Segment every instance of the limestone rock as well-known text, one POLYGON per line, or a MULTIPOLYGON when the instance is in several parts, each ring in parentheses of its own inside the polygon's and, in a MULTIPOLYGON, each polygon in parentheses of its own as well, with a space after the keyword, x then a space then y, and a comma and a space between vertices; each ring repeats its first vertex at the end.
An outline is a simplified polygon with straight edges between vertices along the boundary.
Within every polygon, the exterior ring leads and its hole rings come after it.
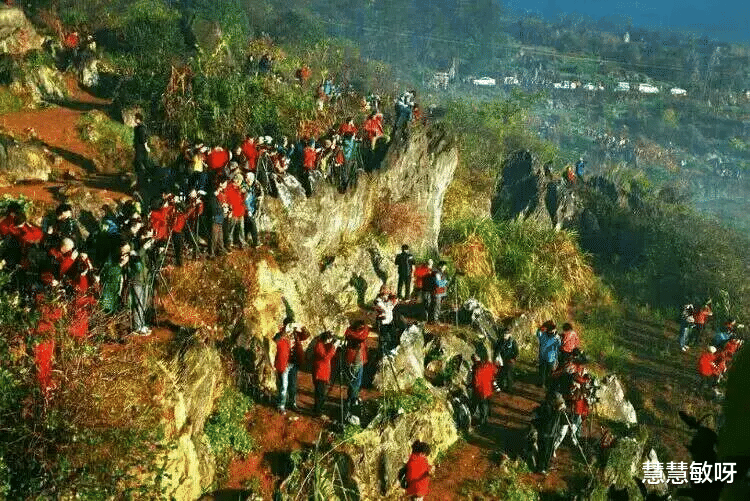
POLYGON ((121 110, 121 115, 123 123, 128 127, 132 128, 136 126, 135 115, 139 113, 143 114, 143 109, 140 107, 128 107, 130 108, 125 108, 121 110))
POLYGON ((416 439, 430 444, 432 451, 430 459, 433 464, 437 455, 449 448, 458 438, 450 407, 447 402, 445 392, 433 389, 435 397, 433 405, 415 412, 399 415, 395 419, 384 424, 377 419, 373 421, 373 425, 355 436, 350 443, 343 446, 343 450, 351 457, 355 469, 351 473, 362 499, 375 499, 390 498, 403 493, 397 481, 397 472, 405 463, 409 457, 411 445, 416 439))
POLYGON ((643 500, 642 496, 634 478, 642 476, 642 459, 648 435, 646 428, 642 426, 631 436, 619 438, 608 454, 603 471, 603 482, 594 490, 606 491, 610 485, 619 490, 627 490, 630 500, 643 500))
POLYGON ((436 383, 450 388, 459 387, 467 383, 471 367, 471 357, 476 351, 473 343, 461 337, 455 331, 449 331, 444 334, 436 335, 425 347, 426 356, 430 360, 427 364, 425 370, 425 376, 436 383))
POLYGON ((98 59, 90 58, 82 67, 78 69, 78 80, 84 88, 91 89, 97 87, 99 84, 98 59))
POLYGON ((59 101, 64 100, 67 94, 66 85, 62 74, 57 70, 48 66, 38 66, 23 69, 20 74, 15 77, 11 88, 19 92, 24 92, 28 93, 34 102, 39 103, 46 101, 59 101))
POLYGON ((491 205, 491 211, 494 217, 507 217, 532 220, 557 229, 577 227, 580 214, 583 209, 582 203, 564 180, 556 179, 540 165, 537 158, 530 151, 524 150, 510 155, 504 162, 502 175, 491 205))
POLYGON ((213 410, 213 405, 222 392, 224 375, 218 351, 214 348, 203 346, 196 346, 177 356, 167 364, 161 365, 166 385, 172 385, 166 392, 165 407, 172 410, 173 420, 166 428, 170 431, 166 439, 172 446, 163 459, 164 474, 161 481, 161 487, 165 499, 191 500, 199 498, 213 483, 215 472, 213 457, 207 446, 202 428, 213 410))
POLYGON ((43 147, 30 143, 16 141, 12 138, 4 135, 0 135, 0 171, 6 179, 12 182, 41 181, 47 181, 51 172, 51 166, 43 147))
POLYGON ((8 54, 17 55, 24 54, 31 50, 40 49, 42 44, 42 37, 37 34, 32 25, 26 17, 22 9, 0 4, 0 54, 8 54))
POLYGON ((378 367, 373 382, 375 388, 382 392, 387 391, 405 391, 412 387, 417 379, 424 378, 424 338, 423 329, 417 325, 413 325, 402 332, 397 352, 393 357, 382 358, 378 363, 378 367))
POLYGON ((618 422, 624 423, 629 426, 637 424, 637 418, 635 410, 630 402, 625 398, 625 394, 622 386, 616 375, 607 375, 603 380, 600 388, 597 393, 599 400, 598 404, 594 407, 595 415, 618 422))
MULTIPOLYGON (((666 482, 667 478, 663 471, 661 474, 661 482, 654 484, 655 483, 644 482, 647 491, 653 491, 660 495, 665 495, 668 491, 668 485, 666 482)), ((658 463, 659 461, 656 451, 652 448, 643 456, 641 463, 648 461, 652 463, 658 463)), ((644 481, 642 468, 636 476, 644 481)))

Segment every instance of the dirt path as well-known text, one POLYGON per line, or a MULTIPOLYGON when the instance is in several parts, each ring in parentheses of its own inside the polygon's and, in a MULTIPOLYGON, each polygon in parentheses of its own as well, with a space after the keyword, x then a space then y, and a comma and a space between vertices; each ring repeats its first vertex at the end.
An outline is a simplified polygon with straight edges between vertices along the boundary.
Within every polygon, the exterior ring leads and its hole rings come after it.
MULTIPOLYGON (((104 111, 109 108, 110 102, 92 95, 80 88, 72 75, 65 75, 71 100, 64 103, 37 110, 27 110, 0 116, 0 131, 6 131, 17 137, 38 139, 53 153, 62 158, 62 163, 54 168, 68 177, 72 174, 75 179, 82 179, 89 190, 100 192, 106 198, 112 197, 112 190, 118 190, 116 179, 97 175, 92 160, 96 154, 94 147, 81 139, 77 127, 82 116, 88 111, 95 109, 104 111)), ((60 182, 23 184, 0 188, 0 195, 7 193, 15 195, 22 194, 36 201, 48 204, 54 202, 54 193, 66 183, 60 182)))

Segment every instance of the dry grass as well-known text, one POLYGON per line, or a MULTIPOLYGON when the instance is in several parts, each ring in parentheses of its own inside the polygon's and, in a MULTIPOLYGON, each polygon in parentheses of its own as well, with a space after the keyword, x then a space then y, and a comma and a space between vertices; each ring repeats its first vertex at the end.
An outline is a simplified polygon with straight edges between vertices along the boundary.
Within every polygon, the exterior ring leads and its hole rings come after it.
POLYGON ((391 241, 396 243, 418 241, 423 234, 426 224, 425 216, 422 212, 417 210, 410 204, 398 202, 393 203, 381 198, 375 205, 373 213, 372 224, 374 231, 378 234, 388 237, 391 241))
POLYGON ((445 250, 445 254, 453 260, 457 270, 462 272, 471 277, 490 277, 494 275, 494 271, 490 254, 483 240, 476 234, 471 234, 465 241, 453 244, 445 250))
POLYGON ((161 303, 168 317, 187 326, 215 329, 219 326, 225 327, 234 323, 248 302, 257 292, 255 258, 246 252, 236 252, 212 262, 200 261, 188 263, 181 268, 176 268, 166 272, 166 280, 170 285, 169 290, 162 290, 161 303))

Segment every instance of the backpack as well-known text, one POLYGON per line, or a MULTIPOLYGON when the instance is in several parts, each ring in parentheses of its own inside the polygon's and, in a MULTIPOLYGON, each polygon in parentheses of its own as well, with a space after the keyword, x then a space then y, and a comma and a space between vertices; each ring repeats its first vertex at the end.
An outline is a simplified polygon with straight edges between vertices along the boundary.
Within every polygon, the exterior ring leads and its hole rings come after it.
POLYGON ((403 490, 408 488, 408 482, 406 477, 407 469, 406 464, 399 469, 397 476, 400 486, 403 490))

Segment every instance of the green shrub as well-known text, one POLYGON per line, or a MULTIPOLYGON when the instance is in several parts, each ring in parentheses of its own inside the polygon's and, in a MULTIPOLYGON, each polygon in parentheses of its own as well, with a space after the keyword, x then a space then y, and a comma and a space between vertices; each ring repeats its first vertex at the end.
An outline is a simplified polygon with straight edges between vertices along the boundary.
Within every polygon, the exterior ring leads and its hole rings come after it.
POLYGON ((432 404, 434 398, 424 379, 421 378, 416 380, 411 389, 404 391, 386 391, 377 401, 381 413, 385 416, 394 417, 402 413, 408 413, 415 412, 432 404))
POLYGON ((247 430, 246 415, 252 405, 250 398, 240 392, 235 388, 229 385, 218 400, 215 411, 205 424, 204 431, 208 440, 210 447, 220 466, 226 467, 234 453, 245 455, 251 452, 255 446, 253 439, 247 430))

